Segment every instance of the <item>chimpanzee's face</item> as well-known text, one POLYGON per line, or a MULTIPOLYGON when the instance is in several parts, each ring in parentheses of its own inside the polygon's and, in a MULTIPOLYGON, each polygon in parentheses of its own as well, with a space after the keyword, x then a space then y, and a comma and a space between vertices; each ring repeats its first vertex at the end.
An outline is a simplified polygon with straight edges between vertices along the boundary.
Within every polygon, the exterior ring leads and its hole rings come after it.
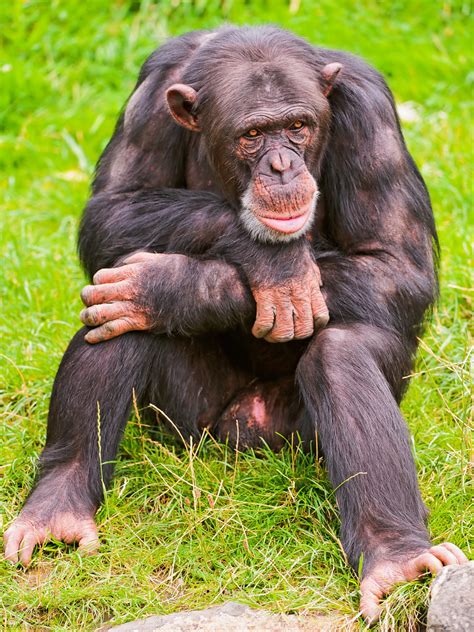
POLYGON ((289 69, 273 63, 255 63, 245 62, 227 70, 227 75, 218 75, 214 88, 207 90, 204 99, 189 86, 178 84, 168 90, 167 97, 172 115, 182 126, 201 132, 212 164, 228 197, 239 206, 242 221, 252 236, 261 241, 288 241, 299 237, 309 230, 314 218, 318 194, 317 175, 326 140, 329 122, 329 106, 317 78, 302 64, 289 64, 289 69))
POLYGON ((297 238, 309 229, 314 217, 318 192, 317 183, 311 174, 305 161, 307 149, 314 146, 318 131, 318 124, 311 110, 300 107, 277 108, 284 111, 277 112, 274 103, 266 107, 253 111, 244 124, 234 142, 234 157, 240 168, 244 167, 250 176, 247 180, 247 185, 241 196, 241 218, 246 227, 254 238, 264 241, 281 241, 297 238))

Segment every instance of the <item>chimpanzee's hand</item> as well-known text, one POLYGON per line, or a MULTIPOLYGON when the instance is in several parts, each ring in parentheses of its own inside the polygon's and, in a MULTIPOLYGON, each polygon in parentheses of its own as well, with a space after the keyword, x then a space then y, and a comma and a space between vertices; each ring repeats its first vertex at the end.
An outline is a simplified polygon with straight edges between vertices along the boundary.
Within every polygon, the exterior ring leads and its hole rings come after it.
POLYGON ((258 338, 263 338, 269 342, 285 342, 294 339, 301 339, 309 337, 316 331, 326 325, 329 319, 329 313, 323 296, 321 292, 321 277, 318 265, 312 259, 309 249, 302 248, 294 265, 294 274, 283 280, 278 280, 279 270, 277 262, 275 269, 276 282, 267 279, 262 281, 249 278, 252 291, 257 307, 256 320, 252 330, 253 335, 258 338))
POLYGON ((131 331, 149 330, 166 331, 165 323, 161 322, 159 310, 154 309, 147 297, 147 279, 158 274, 170 277, 180 264, 184 255, 174 254, 159 254, 140 252, 125 259, 120 267, 99 270, 94 276, 92 285, 88 285, 81 291, 81 297, 86 307, 80 314, 81 321, 86 325, 94 328, 89 331, 84 338, 90 343, 98 343, 131 331))

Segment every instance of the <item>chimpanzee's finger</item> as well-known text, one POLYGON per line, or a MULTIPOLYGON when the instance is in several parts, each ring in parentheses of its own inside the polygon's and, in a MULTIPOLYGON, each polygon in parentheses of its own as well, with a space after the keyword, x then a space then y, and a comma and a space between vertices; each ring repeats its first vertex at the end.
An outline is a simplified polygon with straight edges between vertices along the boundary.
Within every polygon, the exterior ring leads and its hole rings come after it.
POLYGON ((285 300, 281 300, 276 306, 275 322, 273 327, 269 334, 265 336, 265 340, 272 343, 285 342, 292 340, 294 336, 293 306, 290 300, 285 298, 285 300))
POLYGON ((93 344, 105 341, 116 337, 128 332, 140 329, 130 319, 122 318, 121 319, 113 320, 91 330, 85 335, 85 340, 90 343, 93 344))
POLYGON ((379 619, 381 612, 380 598, 374 593, 363 593, 361 597, 360 604, 359 608, 361 613, 367 624, 367 625, 371 626, 379 619))
POLYGON ((319 288, 314 288, 311 294, 311 300, 312 312, 314 321, 314 325, 315 331, 327 325, 329 318, 329 312, 327 307, 323 296, 319 288))
POLYGON ((310 302, 303 300, 293 300, 293 305, 294 309, 293 313, 294 331, 294 339, 303 339, 309 337, 313 334, 314 330, 313 316, 310 302))
POLYGON ((430 553, 435 555, 445 566, 451 565, 458 565, 459 563, 457 557, 447 548, 442 545, 437 545, 430 548, 429 551, 430 553))
POLYGON ((444 542, 439 546, 442 546, 452 552, 460 565, 470 562, 469 561, 467 557, 459 547, 450 542, 444 542))
POLYGON ((405 578, 408 582, 418 578, 424 570, 428 570, 431 574, 436 575, 443 569, 443 563, 433 554, 426 552, 416 557, 407 564, 406 576, 405 578))
POLYGON ((4 533, 4 555, 5 559, 15 564, 18 563, 18 554, 20 546, 27 529, 26 525, 20 524, 14 524, 4 533))
POLYGON ((94 327, 119 318, 126 315, 131 316, 133 313, 133 303, 125 301, 121 301, 119 302, 115 302, 96 305, 86 308, 81 311, 79 316, 82 323, 88 326, 94 327))
POLYGON ((360 591, 361 596, 359 609, 367 624, 370 625, 374 624, 379 618, 381 611, 381 607, 380 602, 385 593, 383 588, 378 581, 371 577, 367 577, 361 582, 360 591))
POLYGON ((114 268, 104 268, 97 271, 93 277, 93 284, 97 285, 115 283, 129 278, 138 270, 139 266, 137 265, 122 265, 114 268))
POLYGON ((78 534, 78 539, 79 549, 82 555, 91 555, 97 552, 99 548, 100 544, 97 531, 95 524, 91 521, 92 524, 86 526, 80 534, 78 534))
POLYGON ((252 334, 257 338, 263 338, 271 331, 275 320, 275 309, 271 302, 268 302, 257 300, 256 305, 257 308, 256 313, 256 319, 252 329, 252 334))
POLYGON ((116 301, 123 301, 132 299, 133 289, 130 283, 126 281, 121 281, 116 283, 97 285, 88 285, 84 287, 81 293, 81 298, 84 304, 88 307, 94 305, 116 301))
POLYGON ((45 541, 46 537, 40 537, 40 534, 39 534, 33 530, 28 530, 25 535, 20 546, 19 555, 20 561, 22 565, 26 567, 30 565, 32 556, 34 549, 37 544, 41 544, 45 541))

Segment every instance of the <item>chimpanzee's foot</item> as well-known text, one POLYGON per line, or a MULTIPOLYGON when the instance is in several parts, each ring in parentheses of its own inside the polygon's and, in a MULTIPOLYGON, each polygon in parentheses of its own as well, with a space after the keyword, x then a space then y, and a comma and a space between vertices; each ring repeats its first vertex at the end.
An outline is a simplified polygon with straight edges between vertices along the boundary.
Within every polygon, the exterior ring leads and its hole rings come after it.
POLYGON ((381 561, 375 564, 361 582, 361 592, 360 611, 369 624, 377 620, 381 611, 380 600, 386 595, 399 583, 412 581, 420 577, 427 571, 435 575, 445 566, 452 565, 461 565, 469 561, 459 548, 451 543, 447 542, 428 548, 422 552, 399 562, 387 561, 381 561))
POLYGON ((99 544, 97 529, 93 517, 79 516, 69 512, 54 512, 49 519, 37 518, 30 512, 22 512, 4 534, 5 558, 14 563, 20 562, 27 567, 30 563, 33 551, 36 545, 42 544, 53 538, 68 543, 77 542, 81 550, 90 554, 98 550, 99 544))

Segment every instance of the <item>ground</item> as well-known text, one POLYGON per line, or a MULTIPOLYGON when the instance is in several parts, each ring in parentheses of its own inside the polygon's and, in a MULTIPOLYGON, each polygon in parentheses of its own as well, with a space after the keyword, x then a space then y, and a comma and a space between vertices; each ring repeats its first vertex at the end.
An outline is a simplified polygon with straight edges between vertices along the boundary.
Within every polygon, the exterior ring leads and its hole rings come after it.
MULTIPOLYGON (((117 113, 133 86, 140 64, 157 43, 172 35, 229 21, 240 24, 270 22, 290 28, 315 43, 359 53, 385 74, 399 104, 406 141, 426 180, 432 196, 442 248, 441 301, 426 332, 403 410, 410 426, 423 496, 430 510, 430 526, 435 542, 451 540, 469 555, 473 547, 472 512, 468 507, 469 409, 469 318, 472 307, 469 254, 470 170, 472 164, 469 103, 474 75, 469 70, 470 37, 468 3, 456 1, 301 0, 282 1, 200 0, 143 1, 14 0, 2 4, 0 68, 1 250, 1 330, 0 521, 4 528, 17 513, 33 482, 36 460, 44 441, 48 400, 54 374, 69 339, 79 326, 79 292, 84 282, 75 251, 77 226, 95 161, 111 133, 117 113)), ((64 546, 48 545, 39 551, 28 573, 0 561, 0 611, 5 629, 93 629, 106 622, 117 623, 144 616, 208 606, 230 599, 280 612, 330 612, 348 627, 358 608, 358 581, 346 564, 338 539, 338 513, 321 463, 290 446, 277 456, 270 453, 237 455, 208 439, 187 451, 162 434, 143 434, 141 414, 135 414, 122 445, 113 486, 98 517, 103 545, 99 556, 84 559, 64 546)), ((400 587, 389 599, 379 628, 383 630, 414 630, 427 598, 427 581, 400 587)))

